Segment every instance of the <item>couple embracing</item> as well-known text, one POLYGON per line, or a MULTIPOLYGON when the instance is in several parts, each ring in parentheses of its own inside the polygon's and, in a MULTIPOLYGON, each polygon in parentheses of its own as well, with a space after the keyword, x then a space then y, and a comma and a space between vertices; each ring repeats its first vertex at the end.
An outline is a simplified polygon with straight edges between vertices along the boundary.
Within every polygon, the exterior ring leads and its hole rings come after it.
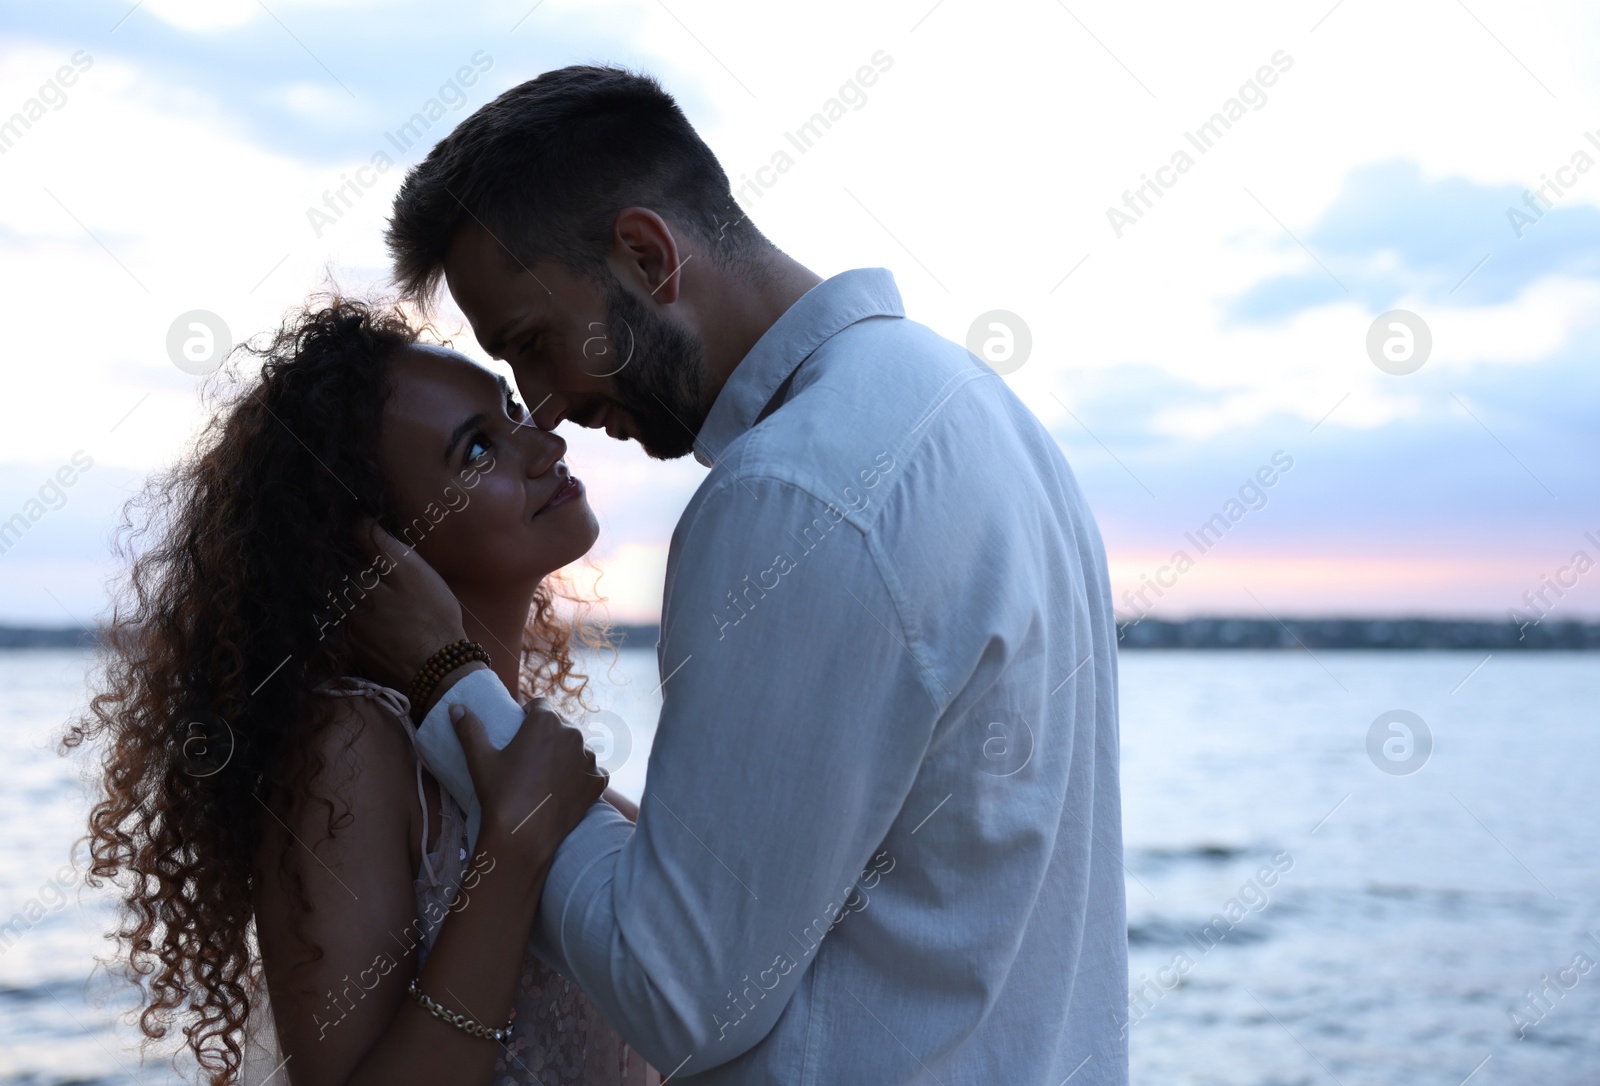
POLYGON ((218 407, 194 453, 146 490, 95 701, 67 741, 103 744, 102 793, 89 822, 96 874, 123 886, 120 964, 140 983, 145 1034, 178 1030, 209 1081, 329 1086, 362 1083, 1125 1084, 1126 941, 1119 800, 1115 630, 1102 543, 1057 443, 992 369, 907 316, 889 271, 857 268, 823 279, 780 251, 736 207, 717 159, 654 80, 611 67, 556 70, 510 90, 466 120, 409 173, 387 234, 399 288, 420 307, 447 288, 487 354, 508 364, 516 386, 438 344, 394 307, 337 297, 310 303, 247 352, 261 364, 218 407), (570 720, 588 707, 584 602, 558 572, 592 549, 598 525, 557 429, 563 421, 600 428, 662 460, 692 455, 708 470, 672 533, 657 647, 662 707, 639 806, 612 790, 570 720))

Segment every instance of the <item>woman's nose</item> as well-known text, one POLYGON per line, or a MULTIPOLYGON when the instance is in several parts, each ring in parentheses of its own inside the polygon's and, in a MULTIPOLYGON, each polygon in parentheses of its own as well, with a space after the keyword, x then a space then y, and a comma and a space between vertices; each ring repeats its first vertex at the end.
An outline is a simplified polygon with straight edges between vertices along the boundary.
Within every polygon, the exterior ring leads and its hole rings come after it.
POLYGON ((524 426, 518 432, 526 445, 526 473, 531 478, 541 477, 552 470, 557 462, 563 458, 567 449, 567 442, 555 432, 541 429, 536 426, 524 426))

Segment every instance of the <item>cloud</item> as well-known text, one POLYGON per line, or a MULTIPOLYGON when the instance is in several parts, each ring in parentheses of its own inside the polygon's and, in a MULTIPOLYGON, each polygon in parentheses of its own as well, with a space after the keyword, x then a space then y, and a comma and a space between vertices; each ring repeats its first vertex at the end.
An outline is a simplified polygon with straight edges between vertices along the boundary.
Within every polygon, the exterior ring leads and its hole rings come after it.
POLYGON ((149 14, 180 30, 201 33, 241 27, 267 15, 262 6, 252 0, 145 0, 143 6, 149 14))
MULTIPOLYGON (((1523 187, 1481 185, 1456 176, 1426 182, 1417 162, 1401 159, 1352 170, 1340 194, 1303 240, 1329 272, 1316 267, 1263 280, 1233 300, 1226 310, 1230 320, 1242 323, 1267 323, 1352 297, 1376 314, 1395 306, 1403 299, 1445 307, 1498 305, 1511 301, 1541 279, 1553 276, 1600 279, 1600 210, 1588 205, 1546 207, 1544 199, 1561 199, 1552 188, 1544 198, 1523 187)), ((1571 168, 1566 175, 1600 193, 1600 148, 1574 139, 1574 153, 1591 161, 1582 174, 1571 168)), ((1282 238, 1279 248, 1295 249, 1292 239, 1282 238)))
POLYGON ((326 165, 339 162, 406 117, 479 50, 486 50, 502 67, 495 91, 568 61, 575 46, 624 57, 636 57, 628 22, 589 18, 569 5, 551 2, 514 38, 505 31, 524 10, 508 4, 478 5, 445 20, 428 0, 326 4, 277 0, 267 7, 242 0, 147 0, 107 33, 129 8, 90 0, 63 0, 59 3, 23 5, 8 18, 7 38, 49 45, 68 53, 84 47, 97 57, 117 61, 139 71, 137 94, 189 114, 198 99, 220 114, 218 126, 275 154, 326 165))
MULTIPOLYGON (((727 18, 709 6, 506 0, 343 2, 208 0, 66 0, 17 7, 0 42, 0 116, 27 98, 80 48, 95 65, 5 157, 0 177, 0 294, 7 298, 7 396, 0 399, 0 463, 31 465, 85 446, 101 464, 140 473, 179 455, 198 420, 194 383, 165 358, 164 335, 177 313, 203 307, 224 316, 236 339, 264 330, 330 276, 357 290, 383 281, 382 222, 403 170, 473 107, 537 72, 573 62, 618 61, 660 74, 738 183, 880 48, 894 60, 865 101, 747 208, 768 236, 821 275, 859 266, 892 267, 911 315, 960 342, 976 314, 1003 307, 1030 323, 1035 355, 1006 380, 1063 443, 1100 519, 1115 560, 1163 548, 1279 447, 1300 465, 1229 545, 1305 580, 1334 553, 1370 546, 1401 557, 1460 552, 1424 590, 1445 601, 1478 591, 1474 571, 1564 544, 1593 491, 1584 476, 1600 394, 1590 376, 1600 291, 1600 179, 1584 173, 1517 239, 1505 212, 1584 147, 1582 132, 1467 14, 1342 6, 1310 37, 1302 11, 1249 2, 1224 27, 1203 7, 1165 5, 1162 36, 1146 34, 1147 10, 1108 6, 1077 21, 1059 9, 944 4, 920 10, 824 3, 802 18, 756 5, 727 18), (1104 209, 1281 46, 1297 61, 1270 97, 1120 241, 1107 230, 1104 209), (480 48, 495 60, 491 72, 346 203, 335 196, 480 48), (1421 313, 1434 331, 1434 357, 1403 380, 1376 370, 1363 347, 1373 317, 1396 305, 1421 313), (332 198, 341 214, 318 234, 307 216, 332 198), (1516 458, 1561 497, 1553 504, 1516 458), (1414 41, 1435 47, 1419 66, 1414 41)), ((647 608, 671 523, 704 474, 694 463, 657 464, 594 433, 565 435, 601 518, 608 581, 647 608)), ((1536 6, 1520 16, 1514 48, 1566 102, 1584 100, 1597 26, 1581 9, 1536 6)), ((16 567, 0 588, 0 616, 38 598, 16 567)), ((76 586, 87 578, 40 565, 41 584, 76 586)))

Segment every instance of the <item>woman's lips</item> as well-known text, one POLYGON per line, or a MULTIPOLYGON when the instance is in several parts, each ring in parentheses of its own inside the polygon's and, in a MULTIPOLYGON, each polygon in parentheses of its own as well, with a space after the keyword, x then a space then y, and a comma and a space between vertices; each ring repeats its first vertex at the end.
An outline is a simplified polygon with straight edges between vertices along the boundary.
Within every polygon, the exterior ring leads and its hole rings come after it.
POLYGON ((564 485, 558 489, 540 510, 535 515, 536 517, 548 511, 578 499, 583 495, 584 489, 580 480, 574 476, 568 476, 564 485))

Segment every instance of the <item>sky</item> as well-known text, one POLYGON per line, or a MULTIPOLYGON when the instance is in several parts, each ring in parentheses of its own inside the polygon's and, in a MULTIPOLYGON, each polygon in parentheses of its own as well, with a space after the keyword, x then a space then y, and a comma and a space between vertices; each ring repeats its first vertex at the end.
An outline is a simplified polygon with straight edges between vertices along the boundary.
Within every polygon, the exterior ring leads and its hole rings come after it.
MULTIPOLYGON (((173 362, 168 331, 197 309, 220 317, 232 342, 267 331, 313 290, 385 290, 384 217, 405 170, 453 126, 501 91, 566 63, 612 62, 656 74, 719 156, 745 210, 784 251, 824 277, 865 265, 893 271, 909 316, 988 357, 1059 442, 1097 515, 1123 617, 1377 615, 1600 617, 1600 367, 1600 10, 1581 4, 1454 0, 1194 4, 1027 0, 750 5, 693 0, 457 0, 449 5, 407 0, 13 0, 0 16, 0 307, 8 342, 0 378, 0 523, 26 521, 0 548, 0 623, 89 624, 105 609, 118 511, 151 472, 182 456, 203 417, 198 378, 173 362), (789 137, 833 99, 836 121, 803 149, 789 137)), ((654 621, 671 527, 705 472, 692 458, 664 464, 598 433, 564 426, 572 469, 586 480, 603 534, 577 577, 601 588, 617 621, 654 621)), ((437 323, 458 350, 489 363, 445 296, 437 323)))

